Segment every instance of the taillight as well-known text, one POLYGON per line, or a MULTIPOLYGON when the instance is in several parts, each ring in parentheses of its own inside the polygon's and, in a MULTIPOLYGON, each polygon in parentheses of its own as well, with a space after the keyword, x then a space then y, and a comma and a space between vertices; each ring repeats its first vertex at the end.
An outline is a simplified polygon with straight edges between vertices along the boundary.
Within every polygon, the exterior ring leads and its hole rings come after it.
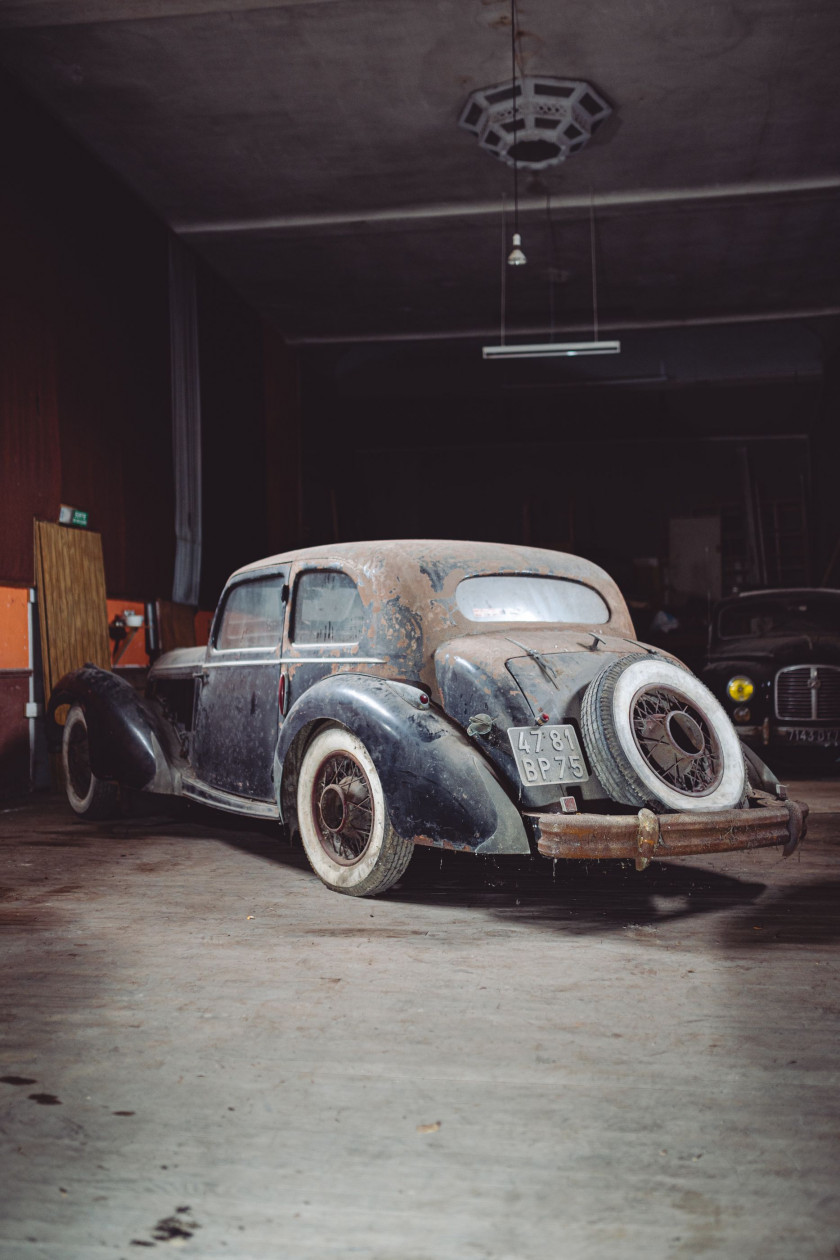
POLYGON ((278 702, 280 714, 284 715, 285 711, 286 691, 286 676, 285 672, 281 672, 279 681, 278 698, 278 702))

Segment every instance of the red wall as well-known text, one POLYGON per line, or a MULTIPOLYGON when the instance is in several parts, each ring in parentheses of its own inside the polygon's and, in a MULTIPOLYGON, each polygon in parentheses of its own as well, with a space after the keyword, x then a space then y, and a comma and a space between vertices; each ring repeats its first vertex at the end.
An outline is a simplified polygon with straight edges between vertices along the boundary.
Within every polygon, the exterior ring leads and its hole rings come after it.
POLYGON ((32 581, 32 516, 56 520, 60 501, 90 510, 90 527, 102 532, 108 590, 116 596, 169 594, 174 551, 169 388, 167 230, 137 198, 35 106, 7 85, 0 85, 0 109, 5 120, 0 141, 0 391, 0 462, 4 487, 0 502, 0 582, 28 584, 32 581))

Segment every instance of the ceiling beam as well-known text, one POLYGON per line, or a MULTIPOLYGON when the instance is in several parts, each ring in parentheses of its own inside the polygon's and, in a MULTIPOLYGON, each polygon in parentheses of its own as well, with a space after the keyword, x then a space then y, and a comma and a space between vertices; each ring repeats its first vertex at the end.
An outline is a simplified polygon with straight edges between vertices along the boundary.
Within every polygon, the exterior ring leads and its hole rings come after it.
POLYGON ((22 29, 57 26, 77 26, 207 15, 293 7, 336 2, 336 0, 6 0, 0 9, 0 29, 22 29))
MULTIPOLYGON (((683 318, 667 318, 656 320, 599 321, 599 331, 622 332, 749 324, 790 320, 817 319, 840 316, 840 305, 816 308, 795 308, 774 311, 735 313, 683 318)), ((463 340, 499 336, 499 326, 478 328, 407 332, 381 332, 383 333, 286 336, 287 344, 299 346, 314 345, 463 340)), ((533 325, 507 329, 507 335, 518 337, 563 334, 592 334, 592 322, 556 324, 552 329, 547 324, 533 325)))
MULTIPOLYGON (((503 202, 495 200, 466 202, 446 202, 360 210, 215 220, 175 221, 171 226, 181 236, 203 236, 275 231, 295 231, 325 227, 363 226, 377 223, 489 216, 500 214, 503 202)), ((552 196, 549 209, 556 211, 589 209, 591 203, 595 208, 616 208, 727 199, 737 200, 785 195, 840 191, 840 175, 796 179, 743 182, 678 188, 644 189, 617 192, 552 196)), ((546 212, 546 196, 519 199, 520 212, 546 212)))

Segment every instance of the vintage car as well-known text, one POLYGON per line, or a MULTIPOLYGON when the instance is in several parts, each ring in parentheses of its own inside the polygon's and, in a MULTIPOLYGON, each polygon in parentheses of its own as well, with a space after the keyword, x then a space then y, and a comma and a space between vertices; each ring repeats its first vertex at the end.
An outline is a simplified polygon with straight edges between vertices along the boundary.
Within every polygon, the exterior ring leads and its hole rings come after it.
POLYGON ((575 556, 527 547, 443 541, 391 541, 326 546, 279 555, 237 570, 222 593, 206 647, 170 651, 155 661, 144 698, 116 675, 88 665, 62 678, 50 699, 49 714, 69 704, 62 740, 67 796, 76 814, 96 819, 115 810, 120 786, 187 798, 239 814, 282 820, 300 838, 311 866, 329 888, 352 895, 379 894, 401 878, 417 844, 483 854, 540 854, 548 858, 631 858, 641 870, 654 857, 779 845, 791 853, 802 836, 807 808, 787 799, 786 790, 753 753, 746 755, 723 708, 698 679, 670 656, 636 641, 624 598, 604 570, 575 556))
POLYGON ((823 752, 826 759, 840 755, 840 590, 821 588, 794 588, 748 592, 722 601, 715 608, 710 629, 709 658, 702 675, 708 686, 721 700, 743 741, 755 749, 768 750, 768 756, 797 748, 823 752))

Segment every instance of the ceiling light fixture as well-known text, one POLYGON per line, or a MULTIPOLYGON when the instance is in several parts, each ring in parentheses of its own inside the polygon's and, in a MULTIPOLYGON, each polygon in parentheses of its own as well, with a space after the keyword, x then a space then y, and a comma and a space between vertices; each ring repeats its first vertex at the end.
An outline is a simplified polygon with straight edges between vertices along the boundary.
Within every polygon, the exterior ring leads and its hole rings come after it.
POLYGON ((570 81, 528 80, 532 89, 532 101, 553 99, 542 114, 538 105, 531 103, 529 116, 519 118, 519 100, 523 92, 523 82, 517 74, 517 0, 510 0, 511 84, 473 94, 461 118, 461 125, 477 132, 483 145, 488 146, 513 167, 514 199, 512 246, 505 256, 506 225, 503 200, 502 235, 500 345, 481 348, 484 359, 553 357, 620 353, 619 341, 599 341, 595 244, 594 205, 590 192, 590 245, 593 312, 593 337, 591 342, 556 343, 553 339, 553 292, 550 288, 552 312, 552 341, 542 344, 506 345, 507 266, 520 267, 526 264, 519 224, 518 177, 520 158, 525 166, 536 169, 563 159, 568 151, 582 147, 593 131, 595 122, 603 121, 612 110, 587 84, 570 81), (486 107, 500 107, 499 130, 510 137, 505 145, 501 134, 488 129, 478 99, 483 96, 486 107), (539 135, 541 129, 544 137, 548 129, 564 131, 567 149, 555 142, 549 153, 539 135), (584 111, 589 123, 587 131, 577 126, 570 103, 577 91, 578 112, 584 111), (537 132, 536 139, 523 132, 529 126, 537 132))
MULTIPOLYGON (((508 265, 521 266, 526 264, 527 259, 521 247, 522 243, 519 227, 518 214, 519 210, 518 197, 518 159, 514 148, 513 152, 514 192, 514 226, 511 250, 507 258, 508 265)), ((517 103, 518 93, 516 55, 516 0, 510 0, 511 57, 513 110, 512 111, 512 134, 515 139, 519 126, 517 103)))
MULTIPOLYGON (((599 341, 596 245, 594 209, 593 199, 590 194, 590 209, 589 220, 591 279, 593 314, 593 336, 591 341, 581 342, 554 342, 506 345, 506 300, 505 267, 502 265, 502 283, 500 345, 482 347, 483 359, 513 359, 581 356, 620 353, 621 343, 617 340, 599 341)), ((514 248, 519 244, 518 233, 514 233, 514 248)), ((506 260, 511 264, 514 251, 506 260)), ((552 304, 552 337, 553 333, 553 308, 552 304)))
POLYGON ((512 244, 513 248, 507 258, 507 263, 514 266, 523 265, 527 262, 526 256, 521 248, 521 237, 518 232, 514 232, 512 240, 512 244))
POLYGON ((513 80, 476 89, 469 96, 461 112, 458 125, 476 136, 482 149, 511 167, 516 161, 523 170, 538 171, 560 164, 585 148, 597 130, 612 114, 613 108, 590 82, 553 76, 518 74, 513 80), (513 117, 514 103, 516 107, 516 123, 513 117))
POLYGON ((482 353, 484 359, 519 358, 572 357, 599 354, 620 354, 621 344, 619 340, 558 343, 506 344, 483 346, 482 353))

